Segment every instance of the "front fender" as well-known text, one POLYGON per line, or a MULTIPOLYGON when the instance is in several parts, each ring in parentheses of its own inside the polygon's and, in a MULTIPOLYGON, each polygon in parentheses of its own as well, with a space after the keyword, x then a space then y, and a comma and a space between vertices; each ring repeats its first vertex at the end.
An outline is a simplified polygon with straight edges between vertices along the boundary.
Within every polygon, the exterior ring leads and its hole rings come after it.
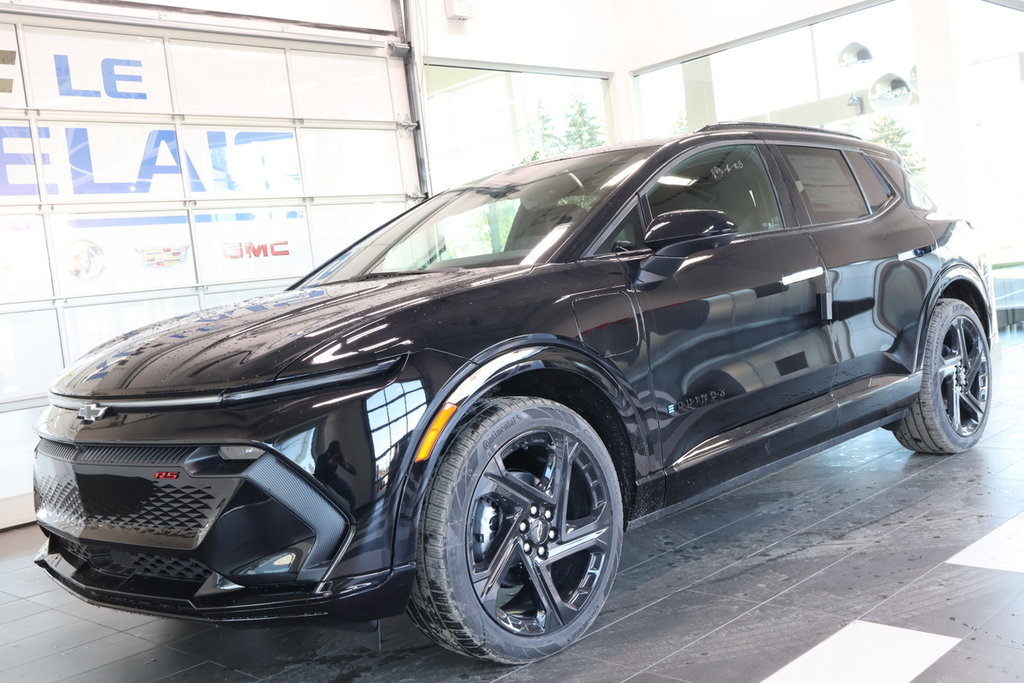
POLYGON ((635 462, 647 464, 651 462, 650 441, 642 415, 641 404, 627 380, 605 359, 596 357, 577 341, 545 335, 541 336, 532 335, 503 342, 477 355, 456 372, 434 397, 424 417, 414 432, 404 455, 406 474, 397 512, 394 545, 394 562, 398 564, 415 561, 416 538, 419 531, 419 512, 429 489, 429 483, 435 466, 447 443, 466 419, 472 416, 477 401, 501 383, 524 373, 542 370, 554 370, 569 372, 590 383, 613 404, 629 436, 635 462), (455 411, 445 424, 427 458, 415 462, 418 449, 434 419, 446 405, 455 406, 455 411))

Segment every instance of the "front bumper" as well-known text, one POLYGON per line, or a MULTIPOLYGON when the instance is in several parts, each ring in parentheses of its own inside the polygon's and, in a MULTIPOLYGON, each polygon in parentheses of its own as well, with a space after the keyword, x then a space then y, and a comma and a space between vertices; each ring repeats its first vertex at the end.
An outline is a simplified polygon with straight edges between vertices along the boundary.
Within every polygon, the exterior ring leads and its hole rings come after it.
POLYGON ((400 611, 413 574, 411 566, 331 579, 329 575, 354 537, 354 524, 347 514, 304 475, 271 452, 251 461, 226 461, 210 446, 164 446, 78 445, 43 439, 36 450, 35 480, 37 520, 49 539, 36 561, 66 588, 95 604, 142 612, 216 621, 232 621, 315 615, 338 615, 354 620, 373 619, 400 611))
POLYGON ((227 592, 216 591, 203 595, 202 587, 212 588, 212 583, 200 585, 186 582, 169 583, 144 576, 119 577, 105 573, 69 553, 59 536, 52 533, 36 559, 36 563, 65 588, 91 604, 153 615, 223 623, 243 622, 298 617, 329 616, 351 621, 366 621, 396 614, 402 610, 415 576, 415 565, 408 565, 332 583, 323 590, 299 590, 280 587, 242 588, 227 592))

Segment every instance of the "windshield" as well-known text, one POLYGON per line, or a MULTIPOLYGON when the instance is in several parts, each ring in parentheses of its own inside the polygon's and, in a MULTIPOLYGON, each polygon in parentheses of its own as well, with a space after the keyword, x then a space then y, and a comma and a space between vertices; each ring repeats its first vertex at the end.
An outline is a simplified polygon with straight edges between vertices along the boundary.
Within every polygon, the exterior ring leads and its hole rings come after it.
POLYGON ((333 259, 308 278, 303 285, 319 285, 371 276, 432 270, 536 263, 552 252, 593 208, 647 158, 653 150, 630 148, 535 164, 510 170, 466 186, 447 191, 419 205, 333 259))

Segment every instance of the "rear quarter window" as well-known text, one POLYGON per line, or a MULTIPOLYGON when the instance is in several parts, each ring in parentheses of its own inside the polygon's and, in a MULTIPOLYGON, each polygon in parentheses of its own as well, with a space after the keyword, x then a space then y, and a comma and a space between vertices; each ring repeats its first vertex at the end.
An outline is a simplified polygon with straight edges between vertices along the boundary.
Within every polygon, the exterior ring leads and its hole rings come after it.
POLYGON ((935 209, 935 204, 927 194, 900 165, 890 159, 876 157, 876 160, 895 185, 902 188, 908 203, 913 208, 925 210, 931 210, 935 209))
POLYGON ((812 223, 821 224, 857 219, 870 214, 853 173, 839 150, 811 147, 783 146, 779 147, 793 174, 797 190, 812 223))
POLYGON ((872 213, 876 212, 885 205, 893 194, 892 190, 876 168, 862 153, 852 152, 846 155, 859 181, 872 213))

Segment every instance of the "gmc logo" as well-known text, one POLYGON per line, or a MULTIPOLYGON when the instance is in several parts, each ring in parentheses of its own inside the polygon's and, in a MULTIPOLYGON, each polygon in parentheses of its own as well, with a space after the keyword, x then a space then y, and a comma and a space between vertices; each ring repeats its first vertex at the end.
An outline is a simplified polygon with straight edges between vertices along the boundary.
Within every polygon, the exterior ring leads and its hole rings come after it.
POLYGON ((179 476, 179 472, 175 471, 157 471, 154 476, 155 479, 177 479, 179 476))
POLYGON ((224 257, 230 259, 257 258, 275 256, 287 256, 291 254, 288 248, 288 241, 280 241, 269 243, 255 243, 249 242, 227 243, 223 245, 223 253, 224 257))

